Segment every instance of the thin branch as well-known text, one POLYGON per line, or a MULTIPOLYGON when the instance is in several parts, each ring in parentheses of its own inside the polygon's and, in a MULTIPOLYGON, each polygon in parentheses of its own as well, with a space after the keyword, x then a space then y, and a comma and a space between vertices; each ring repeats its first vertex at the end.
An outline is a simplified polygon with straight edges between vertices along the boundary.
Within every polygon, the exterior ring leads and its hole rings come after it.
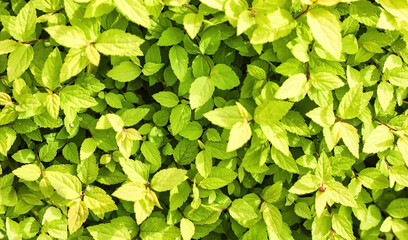
POLYGON ((307 8, 294 18, 294 20, 296 20, 309 11, 310 5, 308 5, 307 8))
POLYGON ((384 122, 380 120, 376 117, 373 117, 374 120, 380 123, 385 126, 390 130, 395 131, 399 131, 396 129, 391 127, 387 124, 384 122))
POLYGON ((196 14, 199 12, 197 11, 189 6, 190 5, 184 4, 182 6, 190 10, 194 13, 196 14))
POLYGON ((41 161, 38 154, 37 150, 35 150, 35 154, 38 164, 38 165, 40 169, 40 173, 43 179, 45 177, 44 174, 41 164, 41 161))
POLYGON ((388 170, 390 169, 390 166, 387 160, 384 158, 383 161, 384 161, 386 165, 388 170))
POLYGON ((58 93, 64 89, 65 87, 70 85, 75 82, 75 78, 73 79, 67 84, 62 86, 57 90, 53 93, 58 93))
POLYGON ((38 42, 48 40, 48 38, 46 39, 38 39, 31 41, 23 41, 20 43, 27 44, 34 44, 38 42))
POLYGON ((256 192, 254 188, 252 188, 252 192, 258 196, 262 201, 262 202, 266 202, 261 195, 256 192))
POLYGON ((207 64, 209 68, 209 70, 208 77, 211 73, 212 69, 211 65, 204 54, 202 54, 202 56, 207 64))

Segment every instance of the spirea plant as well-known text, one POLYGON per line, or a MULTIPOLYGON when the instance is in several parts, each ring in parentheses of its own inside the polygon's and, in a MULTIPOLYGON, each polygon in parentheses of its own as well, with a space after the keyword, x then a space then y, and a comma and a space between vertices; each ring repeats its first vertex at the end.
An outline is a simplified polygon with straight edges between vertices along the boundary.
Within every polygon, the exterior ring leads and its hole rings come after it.
POLYGON ((0 159, 1 167, 0 190, 0 239, 147 240, 200 239, 213 240, 368 239, 408 239, 408 117, 407 113, 408 75, 408 0, 56 0, 1 0, 0 5, 0 159))

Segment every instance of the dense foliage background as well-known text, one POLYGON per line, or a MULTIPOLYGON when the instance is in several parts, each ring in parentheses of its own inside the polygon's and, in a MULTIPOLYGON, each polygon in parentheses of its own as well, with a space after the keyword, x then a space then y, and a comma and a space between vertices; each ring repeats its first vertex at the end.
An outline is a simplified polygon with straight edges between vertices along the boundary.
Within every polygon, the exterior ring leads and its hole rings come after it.
POLYGON ((165 239, 283 239, 408 239, 408 168, 408 116, 406 111, 408 87, 408 49, 405 40, 408 36, 408 1, 403 0, 138 0, 0 0, 0 106, 0 157, 2 173, 0 183, 0 236, 4 239, 156 240, 165 239))

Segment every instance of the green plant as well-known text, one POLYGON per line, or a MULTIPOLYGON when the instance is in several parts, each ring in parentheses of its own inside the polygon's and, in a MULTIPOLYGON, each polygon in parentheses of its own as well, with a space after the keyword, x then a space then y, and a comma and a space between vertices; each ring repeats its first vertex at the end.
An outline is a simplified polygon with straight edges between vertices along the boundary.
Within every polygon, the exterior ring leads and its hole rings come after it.
POLYGON ((408 50, 405 39, 408 35, 408 0, 190 0, 30 0, 0 2, 0 106, 0 156, 2 176, 0 182, 0 236, 4 239, 113 239, 117 240, 142 239, 311 239, 408 239, 408 195, 405 189, 408 185, 408 116, 405 110, 408 84, 408 50))

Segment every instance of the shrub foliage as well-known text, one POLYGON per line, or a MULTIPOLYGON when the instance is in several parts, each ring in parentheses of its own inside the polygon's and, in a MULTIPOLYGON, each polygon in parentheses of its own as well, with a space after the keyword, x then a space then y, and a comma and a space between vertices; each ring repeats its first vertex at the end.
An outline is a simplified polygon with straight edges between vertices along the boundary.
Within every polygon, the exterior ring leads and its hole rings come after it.
POLYGON ((405 39, 408 35, 408 0, 57 0, 56 0, 0 0, 0 106, 0 156, 2 173, 0 183, 0 236, 5 239, 155 240, 188 239, 348 239, 408 239, 408 195, 405 189, 408 185, 408 116, 406 112, 408 87, 408 50, 405 39))

